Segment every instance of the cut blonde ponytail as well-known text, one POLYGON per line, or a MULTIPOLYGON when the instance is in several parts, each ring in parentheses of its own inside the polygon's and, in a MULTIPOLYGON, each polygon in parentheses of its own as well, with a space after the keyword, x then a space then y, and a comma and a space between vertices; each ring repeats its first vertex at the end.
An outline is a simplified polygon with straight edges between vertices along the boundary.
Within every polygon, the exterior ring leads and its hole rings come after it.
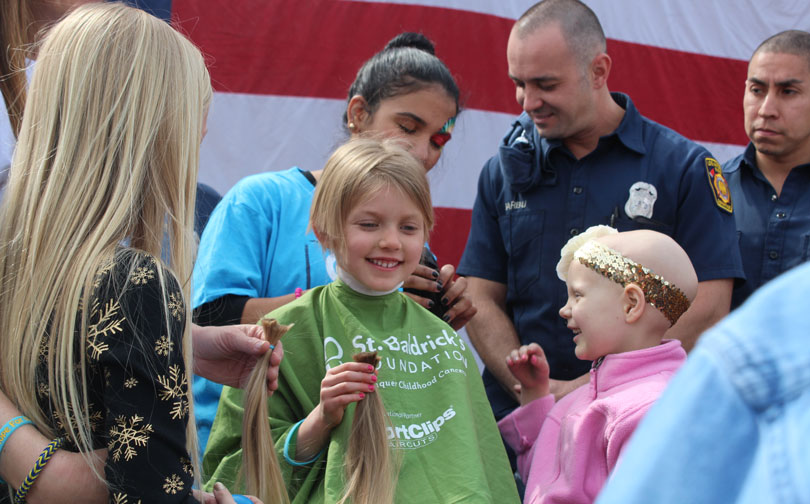
MULTIPOLYGON (((389 447, 387 429, 389 421, 379 394, 371 393, 357 404, 347 451, 344 460, 346 475, 346 486, 344 494, 337 504, 389 504, 393 503, 396 485, 396 470, 397 464, 389 447)), ((367 363, 376 367, 380 359, 376 352, 365 352, 353 355, 353 359, 357 362, 367 363)))
POLYGON ((266 377, 270 359, 275 347, 281 338, 293 325, 280 325, 276 319, 263 318, 261 322, 266 340, 271 344, 271 348, 259 360, 251 374, 244 391, 243 444, 242 470, 247 494, 256 496, 265 503, 289 504, 289 499, 276 454, 268 419, 266 377))

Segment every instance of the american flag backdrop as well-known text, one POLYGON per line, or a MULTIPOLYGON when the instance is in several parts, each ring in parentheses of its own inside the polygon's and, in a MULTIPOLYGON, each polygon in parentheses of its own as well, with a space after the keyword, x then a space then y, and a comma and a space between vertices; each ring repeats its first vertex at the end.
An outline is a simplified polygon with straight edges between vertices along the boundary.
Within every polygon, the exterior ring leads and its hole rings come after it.
MULTIPOLYGON (((216 94, 208 118, 209 132, 203 143, 200 179, 223 193, 245 175, 297 166, 311 171, 322 167, 330 151, 348 137, 341 123, 348 88, 359 66, 401 31, 421 31, 436 44, 436 52, 454 74, 462 91, 464 110, 440 161, 430 175, 438 221, 430 244, 443 262, 457 264, 466 241, 478 175, 485 160, 496 152, 498 142, 519 110, 514 98, 514 87, 508 77, 505 55, 508 33, 515 19, 534 2, 530 0, 406 0, 394 1, 334 0, 130 0, 166 19, 188 35, 206 55, 216 94)), ((607 87, 630 94, 641 113, 707 146, 721 162, 739 153, 748 140, 743 129, 742 100, 747 61, 756 46, 770 35, 789 28, 810 30, 810 3, 805 0, 585 0, 600 18, 608 39, 608 51, 614 61, 607 87)))

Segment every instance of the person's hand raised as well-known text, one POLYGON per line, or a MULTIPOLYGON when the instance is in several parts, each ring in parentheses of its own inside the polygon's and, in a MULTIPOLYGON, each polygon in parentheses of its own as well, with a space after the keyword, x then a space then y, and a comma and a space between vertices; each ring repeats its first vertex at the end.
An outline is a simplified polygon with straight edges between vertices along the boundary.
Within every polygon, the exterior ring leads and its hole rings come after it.
POLYGON ((519 395, 521 404, 525 405, 533 400, 549 394, 549 365, 542 348, 536 343, 531 343, 514 350, 506 357, 506 363, 511 372, 520 383, 516 390, 519 395))

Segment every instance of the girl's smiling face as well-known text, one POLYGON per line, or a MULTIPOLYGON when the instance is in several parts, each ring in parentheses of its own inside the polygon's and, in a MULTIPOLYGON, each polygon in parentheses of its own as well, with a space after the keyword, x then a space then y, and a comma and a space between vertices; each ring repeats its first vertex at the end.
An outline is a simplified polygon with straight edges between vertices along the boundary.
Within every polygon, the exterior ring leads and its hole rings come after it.
POLYGON ((578 359, 595 361, 604 355, 628 351, 622 300, 623 288, 618 284, 595 272, 574 259, 569 266, 567 279, 568 301, 559 311, 560 315, 567 320, 567 327, 574 332, 575 352, 578 359))
POLYGON ((414 202, 396 187, 389 186, 368 199, 360 202, 350 211, 344 224, 345 242, 345 251, 337 255, 339 264, 357 280, 371 290, 386 291, 394 289, 414 271, 419 262, 426 235, 424 217, 414 202))

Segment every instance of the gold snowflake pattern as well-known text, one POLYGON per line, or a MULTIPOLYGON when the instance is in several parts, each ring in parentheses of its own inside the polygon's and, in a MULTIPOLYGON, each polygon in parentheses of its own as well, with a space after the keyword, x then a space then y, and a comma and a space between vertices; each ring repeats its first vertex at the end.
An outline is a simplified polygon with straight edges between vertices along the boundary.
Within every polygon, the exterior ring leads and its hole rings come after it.
POLYGON ((56 428, 59 432, 67 432, 67 420, 63 414, 59 411, 54 410, 53 414, 56 428))
POLYGON ((94 300, 91 309, 90 325, 88 325, 87 344, 90 351, 90 357, 96 361, 110 347, 102 341, 105 337, 123 331, 122 327, 125 317, 119 316, 120 304, 116 301, 110 299, 100 311, 98 301, 94 300))
POLYGON ((96 274, 94 280, 94 288, 98 288, 100 286, 102 278, 112 269, 114 265, 114 261, 110 261, 102 266, 96 274))
POLYGON ((92 403, 91 406, 91 413, 88 419, 90 426, 92 432, 99 432, 103 425, 104 417, 100 411, 96 410, 92 410, 92 403))
POLYGON ((168 306, 172 316, 179 321, 181 320, 181 316, 184 312, 184 304, 181 296, 179 292, 175 292, 170 294, 168 306))
POLYGON ((172 401, 172 406, 171 415, 172 419, 182 418, 188 413, 189 407, 186 391, 187 385, 187 378, 185 374, 181 369, 179 365, 172 365, 169 369, 169 377, 161 375, 157 377, 157 382, 164 388, 159 394, 160 399, 164 401, 172 401))
POLYGON ((49 387, 47 383, 42 382, 37 385, 37 393, 40 398, 43 398, 48 396, 50 392, 50 391, 49 387))
POLYGON ((113 495, 113 504, 141 504, 141 500, 139 499, 136 501, 130 503, 128 494, 123 493, 117 493, 113 495))
POLYGON ((166 494, 175 494, 179 491, 182 491, 184 487, 184 483, 181 479, 179 475, 173 473, 172 476, 166 478, 164 483, 163 488, 166 494))
POLYGON ((135 414, 128 419, 123 415, 115 418, 115 425, 111 428, 109 433, 110 439, 108 445, 108 453, 112 454, 112 460, 118 462, 123 455, 125 460, 129 461, 137 455, 137 447, 145 447, 150 438, 150 435, 154 430, 151 424, 140 425, 144 418, 135 414))
POLYGON ((154 270, 148 267, 144 266, 145 267, 137 267, 130 277, 133 284, 138 285, 144 285, 150 280, 154 279, 154 270))
MULTIPOLYGON (((92 432, 98 432, 102 426, 104 418, 103 414, 99 411, 94 409, 94 403, 89 403, 89 414, 86 418, 89 423, 92 432)), ((54 410, 53 415, 56 429, 63 433, 68 433, 68 423, 64 414, 59 411, 54 410)), ((72 408, 71 407, 69 413, 71 418, 75 419, 72 408)))
POLYGON ((171 351, 173 350, 174 342, 164 335, 159 338, 155 345, 155 352, 159 355, 164 356, 168 356, 171 351))
POLYGON ((194 471, 193 466, 191 462, 188 458, 184 457, 183 456, 180 460, 184 472, 193 478, 194 474, 194 471))
POLYGON ((124 387, 128 389, 131 389, 138 385, 138 380, 134 377, 132 377, 127 379, 124 383, 124 387))

